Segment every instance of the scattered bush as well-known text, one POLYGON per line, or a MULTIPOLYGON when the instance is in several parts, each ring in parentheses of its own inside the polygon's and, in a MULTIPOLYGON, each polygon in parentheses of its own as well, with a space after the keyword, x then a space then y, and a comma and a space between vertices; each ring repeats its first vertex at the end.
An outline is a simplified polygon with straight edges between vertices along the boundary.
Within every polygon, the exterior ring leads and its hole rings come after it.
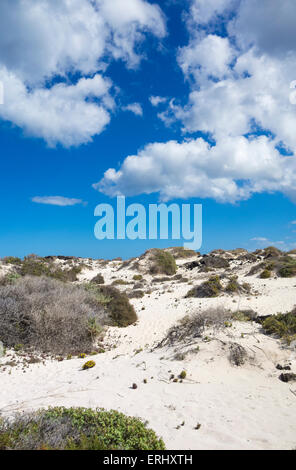
POLYGON ((105 283, 104 278, 101 274, 97 274, 94 278, 92 278, 90 282, 92 283, 101 285, 105 283))
POLYGON ((44 278, 24 277, 10 285, 0 287, 0 340, 8 347, 12 348, 19 344, 23 345, 24 349, 32 348, 47 353, 64 355, 76 353, 80 350, 91 351, 94 338, 94 323, 98 331, 102 331, 102 326, 108 322, 108 315, 103 305, 99 303, 94 295, 77 286, 68 285, 52 279, 44 278))
POLYGON ((170 329, 165 337, 156 347, 171 346, 177 343, 185 343, 187 344, 195 338, 201 338, 206 328, 212 328, 216 330, 225 327, 225 322, 231 318, 231 313, 225 309, 217 307, 219 308, 210 308, 202 312, 193 313, 193 315, 184 317, 179 323, 170 329))
POLYGON ((135 281, 139 281, 143 280, 143 276, 139 274, 137 274, 133 276, 133 280, 135 281))
POLYGON ((62 269, 54 264, 53 262, 32 255, 25 258, 19 267, 17 272, 22 276, 34 276, 38 277, 43 276, 49 277, 64 282, 73 282, 77 281, 77 276, 82 270, 82 266, 75 266, 66 269, 62 269))
POLYGON ((236 277, 232 277, 229 281, 225 289, 226 292, 231 294, 232 293, 249 293, 250 291, 250 285, 247 283, 240 284, 238 281, 236 277))
POLYGON ((175 263, 175 259, 170 253, 157 249, 159 250, 155 250, 155 252, 153 256, 153 263, 150 269, 151 274, 165 274, 169 276, 176 274, 177 268, 176 261, 175 263))
POLYGON ((157 437, 153 430, 147 429, 146 425, 140 419, 126 416, 116 411, 107 411, 103 409, 69 408, 57 407, 30 413, 16 415, 13 420, 0 420, 0 450, 164 450, 165 446, 163 440, 157 437))
POLYGON ((179 378, 183 380, 186 378, 187 374, 185 370, 184 370, 180 373, 179 378))
POLYGON ((117 279, 113 281, 112 284, 112 285, 116 286, 117 285, 125 285, 129 284, 129 282, 125 280, 121 279, 117 279))
POLYGON ((265 319, 262 324, 263 329, 265 330, 267 334, 272 334, 276 335, 281 338, 282 338, 289 343, 294 339, 296 339, 296 308, 292 312, 285 314, 280 314, 271 316, 265 319))
POLYGON ((243 348, 240 344, 236 343, 232 343, 231 345, 230 343, 229 355, 229 359, 231 363, 237 366, 239 366, 243 365, 247 357, 247 354, 245 348, 243 348))
POLYGON ((16 257, 9 256, 11 257, 4 257, 2 260, 4 264, 20 265, 22 262, 23 261, 20 258, 16 257))
POLYGON ((142 290, 134 290, 128 294, 128 297, 131 299, 135 298, 138 299, 143 298, 145 294, 144 293, 142 290))
POLYGON ((270 278, 272 273, 271 272, 270 270, 266 269, 265 270, 264 269, 260 275, 261 280, 262 279, 266 279, 270 278))
POLYGON ((232 314, 232 319, 236 321, 246 322, 254 320, 257 316, 256 312, 255 312, 252 310, 240 310, 242 311, 238 311, 232 314))
POLYGON ((91 361, 87 361, 82 367, 83 370, 87 370, 91 368, 95 367, 96 363, 94 361, 90 360, 91 361))
POLYGON ((106 308, 112 320, 113 325, 120 327, 125 327, 136 322, 138 318, 133 306, 131 305, 127 296, 125 293, 121 292, 113 286, 97 286, 97 292, 98 296, 103 296, 106 300, 106 308))
POLYGON ((219 296, 219 294, 223 291, 223 287, 220 281, 220 280, 219 276, 213 276, 208 279, 208 280, 204 282, 200 285, 192 289, 187 293, 186 298, 192 297, 203 298, 210 298, 219 296))
POLYGON ((195 251, 190 249, 186 249, 183 247, 174 247, 169 250, 175 259, 184 259, 194 257, 195 257, 199 254, 195 251))

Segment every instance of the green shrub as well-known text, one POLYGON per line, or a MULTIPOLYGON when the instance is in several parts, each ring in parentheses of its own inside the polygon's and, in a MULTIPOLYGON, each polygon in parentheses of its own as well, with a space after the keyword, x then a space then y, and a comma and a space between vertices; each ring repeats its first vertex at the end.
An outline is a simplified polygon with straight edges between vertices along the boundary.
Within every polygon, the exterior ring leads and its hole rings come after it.
POLYGON ((112 284, 112 285, 116 286, 117 285, 125 285, 129 284, 129 282, 125 280, 121 279, 117 279, 113 281, 112 284))
POLYGON ((170 276, 176 274, 177 269, 177 265, 176 264, 175 259, 170 253, 163 251, 159 249, 160 250, 156 250, 153 256, 153 261, 154 261, 150 269, 151 274, 165 274, 170 276))
POLYGON ((146 425, 140 419, 126 416, 116 411, 107 411, 103 409, 71 408, 56 407, 25 414, 17 414, 13 420, 0 420, 0 450, 120 450, 165 450, 164 441, 157 436, 153 430, 147 429, 146 425))
POLYGON ((96 363, 94 361, 90 360, 91 361, 87 361, 82 367, 83 370, 87 370, 91 368, 95 367, 96 363))
POLYGON ((179 378, 183 380, 186 378, 187 374, 185 370, 184 370, 180 373, 179 378))
POLYGON ((134 290, 128 294, 128 297, 131 299, 135 298, 138 299, 143 298, 145 294, 144 293, 143 291, 139 289, 140 290, 134 290))
POLYGON ((6 264, 19 265, 23 262, 22 261, 20 258, 16 257, 9 256, 11 257, 5 257, 1 260, 6 264))
POLYGON ((271 316, 265 319, 262 324, 264 330, 269 334, 274 334, 282 338, 288 342, 290 342, 296 334, 296 308, 292 312, 285 314, 280 314, 271 316))
POLYGON ((121 292, 113 286, 97 286, 97 293, 107 299, 106 308, 109 314, 111 319, 114 326, 125 327, 136 322, 138 318, 133 306, 131 305, 127 296, 125 293, 121 292))
POLYGON ((143 276, 139 274, 137 274, 133 276, 133 280, 135 281, 139 281, 143 280, 143 276))
POLYGON ((183 247, 175 247, 171 249, 171 253, 174 257, 176 259, 184 259, 188 258, 195 257, 197 256, 197 252, 190 249, 186 249, 183 247))
POLYGON ((105 283, 104 278, 101 274, 97 274, 94 278, 92 278, 90 282, 93 283, 98 284, 100 285, 105 283))
POLYGON ((251 288, 249 284, 247 283, 240 284, 237 279, 237 277, 232 277, 229 281, 225 289, 226 292, 230 294, 233 293, 249 293, 251 288))
POLYGON ((278 270, 278 276, 286 278, 296 276, 296 260, 293 258, 289 256, 283 256, 279 261, 277 268, 278 270))
POLYGON ((267 269, 266 269, 260 274, 260 278, 263 279, 267 279, 271 277, 271 271, 267 269))
POLYGON ((77 276, 82 270, 82 266, 76 266, 66 269, 62 269, 51 262, 45 261, 44 259, 38 258, 26 257, 18 269, 18 273, 22 276, 34 276, 38 277, 43 276, 49 277, 64 282, 73 282, 77 281, 77 276))
POLYGON ((192 289, 186 294, 186 298, 192 297, 203 298, 209 298, 216 297, 223 291, 223 287, 220 281, 220 280, 219 276, 213 276, 208 279, 208 280, 204 282, 200 285, 192 289))

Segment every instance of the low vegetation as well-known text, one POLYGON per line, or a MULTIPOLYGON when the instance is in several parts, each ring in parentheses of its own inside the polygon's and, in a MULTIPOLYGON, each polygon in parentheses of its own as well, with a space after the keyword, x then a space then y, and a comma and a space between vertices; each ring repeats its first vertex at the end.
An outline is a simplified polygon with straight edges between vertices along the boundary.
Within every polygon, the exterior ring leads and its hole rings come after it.
POLYGON ((273 334, 284 340, 289 344, 294 340, 296 340, 296 307, 292 312, 285 314, 272 315, 272 316, 266 318, 262 323, 263 328, 267 334, 273 334))
POLYGON ((250 285, 247 283, 239 283, 236 276, 231 277, 228 282, 225 288, 224 288, 218 275, 213 275, 208 280, 197 286, 189 290, 190 291, 186 294, 186 298, 194 297, 199 298, 212 298, 217 297, 224 292, 230 294, 249 294, 251 289, 250 285))
POLYGON ((172 254, 175 259, 183 259, 195 257, 199 254, 195 251, 190 249, 185 249, 185 248, 181 246, 182 247, 174 247, 170 249, 170 253, 172 254))
POLYGON ((127 416, 116 411, 106 411, 102 409, 68 408, 57 407, 30 413, 16 415, 13 420, 0 420, 0 450, 164 450, 165 446, 163 440, 157 437, 154 431, 150 429, 139 419, 127 416))
POLYGON ((217 297, 223 291, 223 287, 220 281, 220 280, 219 276, 211 276, 208 280, 204 282, 200 285, 193 288, 186 294, 186 298, 194 297, 201 298, 206 298, 217 297))
POLYGON ((100 274, 98 274, 93 278, 92 278, 90 282, 96 284, 101 285, 105 283, 104 277, 100 274))
POLYGON ((104 304, 112 322, 112 326, 125 327, 136 322, 138 318, 133 306, 130 304, 128 296, 124 292, 120 292, 116 287, 112 286, 98 286, 92 285, 90 286, 86 286, 86 289, 91 291, 99 301, 104 304))
POLYGON ((267 279, 271 277, 272 273, 269 269, 265 269, 261 272, 260 277, 262 279, 267 279))
POLYGON ((46 277, 32 277, 26 276, 4 285, 0 286, 0 339, 7 348, 15 348, 21 345, 23 350, 34 350, 53 355, 62 355, 77 354, 82 351, 89 352, 93 350, 93 344, 96 338, 102 336, 105 325, 126 326, 137 321, 137 316, 125 293, 121 293, 114 287, 91 284, 84 286, 69 285, 46 277))
POLYGON ((175 259, 171 253, 163 251, 159 249, 156 249, 153 255, 153 264, 151 265, 150 272, 152 274, 165 274, 169 276, 176 274, 177 268, 176 262, 175 259))
POLYGON ((202 312, 197 312, 192 315, 184 317, 179 323, 171 328, 163 340, 159 343, 157 347, 171 346, 180 343, 189 343, 192 339, 200 337, 201 338, 207 328, 213 328, 215 331, 225 327, 226 322, 231 319, 231 313, 223 308, 216 307, 218 308, 210 308, 202 312))

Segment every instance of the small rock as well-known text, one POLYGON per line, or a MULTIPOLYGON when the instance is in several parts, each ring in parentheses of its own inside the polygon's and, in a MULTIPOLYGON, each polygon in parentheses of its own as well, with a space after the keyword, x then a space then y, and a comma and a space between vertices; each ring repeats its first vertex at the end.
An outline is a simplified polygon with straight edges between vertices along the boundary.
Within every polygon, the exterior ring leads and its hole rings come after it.
POLYGON ((137 384, 133 383, 132 388, 133 390, 134 388, 134 390, 138 388, 137 384))
POLYGON ((291 367, 289 365, 285 366, 281 366, 280 364, 277 364, 276 369, 281 370, 291 370, 291 367))
POLYGON ((279 377, 280 380, 286 383, 292 381, 296 381, 296 374, 292 373, 282 373, 279 377))

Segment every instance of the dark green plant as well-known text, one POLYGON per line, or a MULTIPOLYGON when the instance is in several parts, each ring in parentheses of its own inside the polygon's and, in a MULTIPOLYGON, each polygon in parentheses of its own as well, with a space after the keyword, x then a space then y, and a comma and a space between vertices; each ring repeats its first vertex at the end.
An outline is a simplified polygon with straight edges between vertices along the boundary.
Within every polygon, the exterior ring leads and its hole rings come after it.
POLYGON ((271 277, 271 271, 267 269, 266 269, 260 274, 260 278, 263 279, 267 279, 271 277))
POLYGON ((223 287, 220 281, 220 280, 219 276, 213 276, 208 279, 208 280, 204 282, 200 285, 192 289, 186 294, 186 298, 193 297, 202 298, 206 298, 217 297, 223 291, 223 287))
POLYGON ((124 292, 120 292, 118 289, 112 286, 97 286, 97 293, 107 299, 106 306, 107 311, 109 314, 111 319, 114 326, 125 327, 136 322, 138 318, 133 306, 130 304, 128 296, 124 292))
POLYGON ((288 343, 296 338, 296 308, 292 312, 285 314, 280 314, 271 316, 265 319, 262 324, 263 329, 265 330, 267 334, 274 334, 281 338, 285 339, 288 343))
POLYGON ((177 268, 176 261, 175 263, 175 258, 168 252, 163 251, 159 249, 160 250, 156 250, 153 256, 153 260, 154 262, 150 269, 151 274, 165 274, 171 276, 175 274, 176 274, 177 268))
POLYGON ((104 409, 70 408, 57 407, 26 414, 17 414, 13 420, 0 420, 0 450, 120 450, 164 450, 165 446, 163 440, 157 437, 154 431, 148 428, 140 419, 126 416, 116 411, 105 411, 104 409))

